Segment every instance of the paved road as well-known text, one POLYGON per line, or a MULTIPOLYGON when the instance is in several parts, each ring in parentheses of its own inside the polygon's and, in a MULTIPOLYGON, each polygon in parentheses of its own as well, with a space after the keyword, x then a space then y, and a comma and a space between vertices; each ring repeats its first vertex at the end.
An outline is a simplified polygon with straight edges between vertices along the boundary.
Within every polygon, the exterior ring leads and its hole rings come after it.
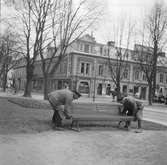
POLYGON ((158 111, 160 112, 156 111, 146 110, 144 112, 144 119, 149 120, 147 121, 151 121, 162 124, 167 126, 167 113, 166 112, 158 111))

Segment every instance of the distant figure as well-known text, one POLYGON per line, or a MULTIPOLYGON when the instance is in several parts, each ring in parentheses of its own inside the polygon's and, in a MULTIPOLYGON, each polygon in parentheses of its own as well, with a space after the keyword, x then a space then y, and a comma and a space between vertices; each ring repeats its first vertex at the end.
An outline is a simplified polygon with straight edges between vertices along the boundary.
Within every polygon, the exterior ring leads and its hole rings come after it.
POLYGON ((65 89, 69 89, 69 84, 67 83, 64 84, 65 89))
POLYGON ((11 85, 11 86, 13 89, 15 95, 17 92, 17 87, 16 80, 14 78, 11 85))
MULTIPOLYGON (((135 122, 137 119, 138 125, 138 129, 141 129, 141 123, 143 116, 143 111, 144 107, 143 103, 138 101, 135 99, 131 97, 130 97, 126 96, 128 97, 123 98, 122 102, 123 104, 123 109, 122 113, 127 115, 128 116, 134 116, 135 118, 135 122)), ((130 121, 126 121, 126 124, 125 126, 128 130, 130 127, 131 123, 130 121)))
POLYGON ((117 97, 117 89, 115 89, 117 88, 113 89, 110 91, 112 95, 113 99, 114 102, 115 100, 116 95, 117 97))
POLYGON ((52 121, 57 129, 61 128, 62 126, 62 119, 70 119, 72 116, 70 114, 72 103, 72 101, 75 99, 77 99, 82 95, 76 91, 71 91, 68 89, 63 89, 61 90, 57 90, 52 92, 48 94, 48 99, 54 111, 53 118, 52 116, 52 121))

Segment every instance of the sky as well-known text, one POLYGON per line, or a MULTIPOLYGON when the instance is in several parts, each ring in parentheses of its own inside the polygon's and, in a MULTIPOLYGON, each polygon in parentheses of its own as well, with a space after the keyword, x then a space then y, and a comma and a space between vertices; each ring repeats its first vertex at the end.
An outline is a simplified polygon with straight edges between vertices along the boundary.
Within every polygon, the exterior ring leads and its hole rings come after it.
MULTIPOLYGON (((114 38, 112 34, 110 32, 112 31, 113 25, 118 24, 118 21, 122 19, 129 19, 133 22, 138 26, 140 26, 140 23, 147 12, 149 12, 149 11, 155 2, 158 1, 159 3, 159 0, 103 0, 104 12, 103 18, 101 22, 97 26, 92 29, 93 33, 96 38, 97 41, 100 42, 105 43, 109 40, 114 40, 114 38)), ((99 1, 97 0, 96 0, 97 2, 99 1)))
MULTIPOLYGON (((92 0, 94 3, 100 5, 102 8, 102 14, 100 19, 98 23, 89 30, 88 33, 93 34, 96 39, 97 42, 105 44, 106 42, 111 40, 114 41, 116 40, 116 35, 117 33, 115 32, 116 26, 122 20, 128 20, 130 19, 136 26, 140 26, 140 22, 141 22, 144 16, 151 8, 156 1, 163 1, 163 0, 92 0)), ((6 9, 2 3, 2 9, 1 7, 2 18, 7 16, 12 17, 12 9, 6 9)), ((167 3, 166 0, 164 0, 165 3, 167 3)), ((79 0, 75 0, 73 1, 77 1, 79 0)))

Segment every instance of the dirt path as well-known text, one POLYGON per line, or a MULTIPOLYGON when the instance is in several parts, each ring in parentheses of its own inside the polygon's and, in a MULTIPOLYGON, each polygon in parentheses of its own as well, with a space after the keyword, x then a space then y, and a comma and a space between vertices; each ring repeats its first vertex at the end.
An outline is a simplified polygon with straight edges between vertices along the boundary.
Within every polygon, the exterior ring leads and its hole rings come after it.
POLYGON ((60 132, 55 132, 51 131, 37 134, 30 134, 0 135, 0 147, 1 145, 0 155, 1 165, 43 165, 66 165, 64 164, 73 165, 94 165, 92 164, 101 165, 163 165, 167 165, 167 159, 166 155, 167 151, 167 134, 161 131, 157 132, 149 131, 144 132, 141 134, 135 134, 131 132, 113 131, 95 131, 97 130, 91 131, 84 130, 84 131, 79 133, 70 131, 60 132))
POLYGON ((66 165, 94 165, 92 164, 101 165, 167 165, 167 128, 160 126, 145 126, 143 133, 137 134, 133 132, 129 132, 112 127, 84 127, 80 133, 69 130, 61 131, 53 131, 51 127, 50 122, 52 111, 22 108, 16 105, 0 99, 0 161, 0 165, 66 165))

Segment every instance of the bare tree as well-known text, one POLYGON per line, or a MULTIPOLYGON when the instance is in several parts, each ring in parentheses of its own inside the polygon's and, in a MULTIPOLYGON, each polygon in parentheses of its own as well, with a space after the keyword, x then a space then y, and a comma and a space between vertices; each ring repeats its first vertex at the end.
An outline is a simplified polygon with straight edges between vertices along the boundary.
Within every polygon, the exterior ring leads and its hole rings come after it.
POLYGON ((25 87, 24 94, 25 97, 29 97, 31 96, 32 86, 32 82, 34 74, 34 70, 35 66, 34 65, 36 60, 40 53, 40 42, 46 27, 46 21, 48 14, 48 12, 51 6, 52 5, 51 0, 24 0, 24 1, 19 7, 17 1, 13 1, 12 6, 13 4, 17 11, 19 16, 18 19, 21 18, 20 24, 23 29, 19 28, 22 33, 22 37, 23 49, 24 57, 26 61, 26 83, 25 87))
MULTIPOLYGON (((51 24, 52 27, 51 32, 51 41, 47 46, 53 45, 52 46, 52 51, 49 57, 50 58, 45 58, 45 56, 44 51, 46 47, 41 37, 41 42, 40 55, 42 63, 42 68, 44 79, 44 99, 47 99, 48 87, 48 78, 52 76, 53 76, 59 65, 65 58, 67 54, 67 50, 73 42, 77 39, 96 21, 98 17, 100 12, 99 8, 95 5, 93 7, 87 8, 85 10, 86 2, 88 1, 84 0, 80 1, 79 3, 74 5, 74 4, 73 0, 55 0, 53 4, 50 12, 51 24)), ((47 32, 44 38, 48 41, 49 40, 47 37, 48 33, 47 32)))
POLYGON ((129 72, 128 60, 130 59, 131 55, 131 51, 129 50, 130 40, 131 39, 134 26, 129 22, 127 26, 126 27, 125 21, 127 20, 123 19, 125 20, 121 20, 121 23, 117 28, 118 31, 116 33, 117 45, 119 45, 112 48, 109 41, 108 45, 109 49, 108 58, 108 65, 110 70, 111 76, 112 79, 116 87, 117 100, 118 102, 121 98, 121 82, 126 74, 130 73, 129 72), (111 52, 113 53, 110 53, 110 50, 115 50, 111 52), (125 41, 127 42, 124 42, 125 41))
POLYGON ((139 59, 141 67, 143 71, 146 75, 147 80, 149 87, 149 103, 151 106, 152 102, 153 97, 154 98, 156 87, 156 86, 157 64, 159 55, 160 55, 166 45, 167 20, 167 6, 164 5, 166 4, 160 3, 155 3, 151 11, 144 21, 144 25, 142 39, 142 50, 141 48, 140 52, 136 52, 140 58, 139 59), (143 46, 145 45, 148 47, 147 48, 143 46))
POLYGON ((8 27, 2 35, 1 34, 0 47, 0 67, 1 65, 0 72, 1 84, 4 92, 5 90, 6 92, 7 82, 7 78, 8 72, 16 66, 16 61, 20 56, 19 49, 20 45, 18 40, 19 36, 18 34, 11 31, 10 30, 8 27))
MULTIPOLYGON (((44 74, 44 97, 46 98, 47 91, 48 75, 53 75, 57 68, 59 64, 65 56, 67 48, 76 39, 85 31, 89 28, 95 19, 95 17, 93 14, 94 9, 91 10, 82 4, 85 4, 86 0, 81 1, 79 4, 73 4, 73 0, 29 0, 25 0, 21 7, 17 6, 17 2, 13 2, 17 7, 17 11, 21 14, 21 23, 24 27, 23 32, 23 42, 26 46, 24 52, 24 56, 26 60, 26 80, 27 78, 24 94, 24 96, 31 96, 32 82, 34 74, 34 65, 36 60, 39 56, 41 57, 43 76, 44 74), (50 58, 46 59, 45 49, 50 45, 52 45, 54 50, 50 58), (55 63, 53 65, 53 60, 56 57, 55 63)), ((97 14, 96 17, 97 20, 97 14)))

